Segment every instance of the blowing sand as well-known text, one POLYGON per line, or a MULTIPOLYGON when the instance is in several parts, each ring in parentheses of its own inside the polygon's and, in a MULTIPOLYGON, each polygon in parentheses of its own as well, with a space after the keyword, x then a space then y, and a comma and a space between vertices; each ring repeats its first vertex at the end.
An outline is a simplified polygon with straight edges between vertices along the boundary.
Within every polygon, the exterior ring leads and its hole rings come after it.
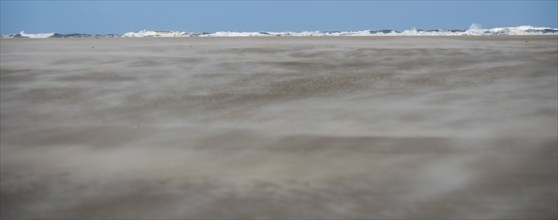
POLYGON ((558 218, 557 160, 558 38, 554 36, 520 37, 492 37, 320 37, 120 39, 1 39, 0 111, 1 121, 1 218, 391 218, 558 218))

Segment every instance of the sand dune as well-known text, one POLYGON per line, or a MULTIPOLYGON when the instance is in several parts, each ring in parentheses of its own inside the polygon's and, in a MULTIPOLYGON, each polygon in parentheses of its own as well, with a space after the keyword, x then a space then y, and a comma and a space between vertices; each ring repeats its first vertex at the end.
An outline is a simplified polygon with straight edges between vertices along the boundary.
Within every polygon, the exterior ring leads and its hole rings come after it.
POLYGON ((557 218, 558 150, 558 40, 556 36, 488 37, 332 37, 77 39, 1 39, 0 82, 1 218, 342 218, 557 218))

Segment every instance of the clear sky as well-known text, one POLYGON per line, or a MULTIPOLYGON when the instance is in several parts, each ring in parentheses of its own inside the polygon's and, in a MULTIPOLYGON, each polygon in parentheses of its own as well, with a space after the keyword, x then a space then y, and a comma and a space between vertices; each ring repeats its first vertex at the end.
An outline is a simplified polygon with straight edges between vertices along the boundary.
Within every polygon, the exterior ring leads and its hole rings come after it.
POLYGON ((390 29, 403 30, 415 27, 425 29, 451 28, 466 29, 473 23, 478 23, 487 28, 496 27, 526 25, 552 27, 558 27, 558 1, 446 1, 128 1, 23 1, 1 0, 0 29, 1 34, 17 33, 21 31, 28 33, 56 32, 61 33, 119 34, 131 31, 148 30, 172 30, 192 32, 239 31, 302 31, 306 30, 343 31, 351 31, 373 29, 390 29))

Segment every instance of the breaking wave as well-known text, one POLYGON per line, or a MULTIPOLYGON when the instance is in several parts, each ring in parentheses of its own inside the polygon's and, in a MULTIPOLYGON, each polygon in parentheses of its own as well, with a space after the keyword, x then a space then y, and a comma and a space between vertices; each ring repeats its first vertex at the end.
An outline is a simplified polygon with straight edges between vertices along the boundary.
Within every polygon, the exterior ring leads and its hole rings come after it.
POLYGON ((56 33, 45 33, 29 34, 23 32, 25 31, 21 31, 18 35, 24 38, 47 38, 51 37, 56 33))
POLYGON ((486 29, 477 24, 472 24, 469 28, 464 30, 460 29, 437 29, 427 30, 414 28, 409 30, 399 31, 390 29, 376 30, 350 31, 314 31, 292 32, 238 32, 224 31, 210 33, 206 32, 197 33, 178 31, 154 31, 144 30, 136 32, 128 32, 121 35, 115 34, 94 35, 90 34, 80 34, 76 33, 72 34, 45 33, 33 34, 27 34, 22 31, 18 34, 3 35, 4 38, 75 38, 98 37, 123 37, 132 38, 155 37, 254 37, 277 36, 479 36, 502 35, 558 35, 558 28, 540 27, 529 26, 501 27, 486 29))

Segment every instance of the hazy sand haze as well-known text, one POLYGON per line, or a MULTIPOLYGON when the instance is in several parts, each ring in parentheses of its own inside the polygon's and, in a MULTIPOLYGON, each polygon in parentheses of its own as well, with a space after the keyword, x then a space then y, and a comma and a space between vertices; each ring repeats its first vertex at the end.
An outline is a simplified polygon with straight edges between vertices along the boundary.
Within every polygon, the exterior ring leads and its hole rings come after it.
POLYGON ((339 37, 91 39, 1 39, 0 76, 1 218, 403 218, 557 218, 557 160, 558 38, 554 36, 491 37, 339 37))

